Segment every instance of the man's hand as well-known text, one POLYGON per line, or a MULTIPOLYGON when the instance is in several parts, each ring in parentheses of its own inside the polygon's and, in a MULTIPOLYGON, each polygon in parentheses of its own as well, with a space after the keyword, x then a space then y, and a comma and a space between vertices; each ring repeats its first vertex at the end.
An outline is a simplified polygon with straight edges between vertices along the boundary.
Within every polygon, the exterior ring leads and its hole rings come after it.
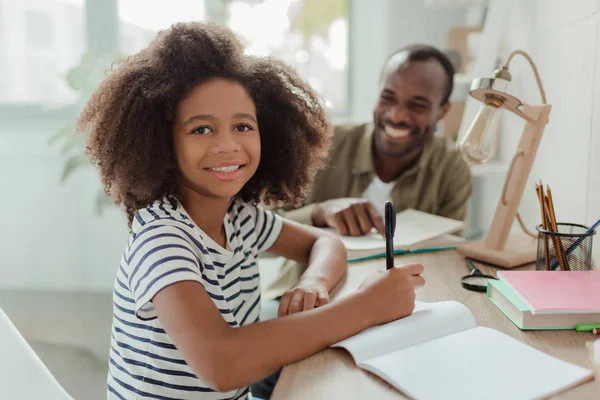
POLYGON ((314 226, 321 227, 332 227, 342 235, 359 236, 365 235, 371 231, 373 227, 381 234, 384 235, 385 228, 383 219, 376 210, 372 203, 366 200, 358 198, 341 198, 339 199, 334 199, 319 203, 313 208, 312 217, 314 226))
POLYGON ((278 317, 281 317, 303 311, 307 311, 316 307, 323 306, 329 303, 329 294, 325 284, 316 280, 303 280, 301 279, 295 287, 284 293, 281 299, 278 311, 278 317))

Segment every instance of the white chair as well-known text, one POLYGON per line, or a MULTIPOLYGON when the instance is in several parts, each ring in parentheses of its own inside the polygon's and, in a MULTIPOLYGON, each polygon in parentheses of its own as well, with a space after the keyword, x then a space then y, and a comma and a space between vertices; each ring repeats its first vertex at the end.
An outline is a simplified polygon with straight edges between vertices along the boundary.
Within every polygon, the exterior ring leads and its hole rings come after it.
POLYGON ((27 400, 43 399, 48 400, 73 400, 56 380, 37 355, 16 328, 5 313, 0 308, 0 398, 4 399, 27 400))

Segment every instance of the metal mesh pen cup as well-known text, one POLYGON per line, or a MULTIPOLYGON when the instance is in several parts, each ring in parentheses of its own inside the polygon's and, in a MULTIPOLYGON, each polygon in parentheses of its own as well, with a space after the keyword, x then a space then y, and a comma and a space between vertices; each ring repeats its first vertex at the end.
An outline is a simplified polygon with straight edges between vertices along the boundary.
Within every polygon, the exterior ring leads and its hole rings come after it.
POLYGON ((561 262, 565 266, 564 270, 577 271, 587 271, 592 269, 592 251, 593 237, 597 231, 588 232, 588 227, 579 224, 561 223, 557 223, 558 232, 553 232, 543 229, 540 224, 537 228, 538 234, 537 251, 536 270, 561 270, 561 262))

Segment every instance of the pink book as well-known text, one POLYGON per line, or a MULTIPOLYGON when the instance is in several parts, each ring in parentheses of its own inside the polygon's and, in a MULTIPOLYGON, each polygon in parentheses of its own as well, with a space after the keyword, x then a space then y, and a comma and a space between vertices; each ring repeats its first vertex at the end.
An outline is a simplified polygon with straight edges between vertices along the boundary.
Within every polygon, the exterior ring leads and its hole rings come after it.
POLYGON ((565 314, 570 313, 587 314, 600 312, 600 271, 499 271, 496 276, 524 301, 533 314, 565 314))

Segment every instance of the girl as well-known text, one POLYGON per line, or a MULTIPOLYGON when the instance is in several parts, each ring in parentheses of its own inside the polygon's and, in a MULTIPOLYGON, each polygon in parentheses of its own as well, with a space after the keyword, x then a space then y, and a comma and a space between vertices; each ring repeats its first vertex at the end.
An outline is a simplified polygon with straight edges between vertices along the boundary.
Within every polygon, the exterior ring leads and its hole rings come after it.
POLYGON ((145 397, 161 399, 247 399, 249 385, 283 367, 373 325, 387 322, 412 313, 414 305, 414 287, 423 284, 420 265, 414 265, 374 275, 365 281, 356 294, 328 306, 329 292, 346 271, 346 252, 340 241, 320 235, 256 206, 260 200, 267 204, 300 203, 326 151, 329 139, 325 112, 316 94, 288 67, 271 59, 246 57, 240 43, 229 30, 211 24, 181 23, 158 35, 149 47, 120 63, 91 97, 80 118, 79 131, 89 131, 88 153, 99 168, 107 194, 125 207, 132 233, 118 269, 114 290, 114 312, 109 364, 108 397, 122 399, 145 397), (260 297, 257 254, 266 251, 309 265, 296 287, 282 297, 279 319, 259 323, 260 297))

